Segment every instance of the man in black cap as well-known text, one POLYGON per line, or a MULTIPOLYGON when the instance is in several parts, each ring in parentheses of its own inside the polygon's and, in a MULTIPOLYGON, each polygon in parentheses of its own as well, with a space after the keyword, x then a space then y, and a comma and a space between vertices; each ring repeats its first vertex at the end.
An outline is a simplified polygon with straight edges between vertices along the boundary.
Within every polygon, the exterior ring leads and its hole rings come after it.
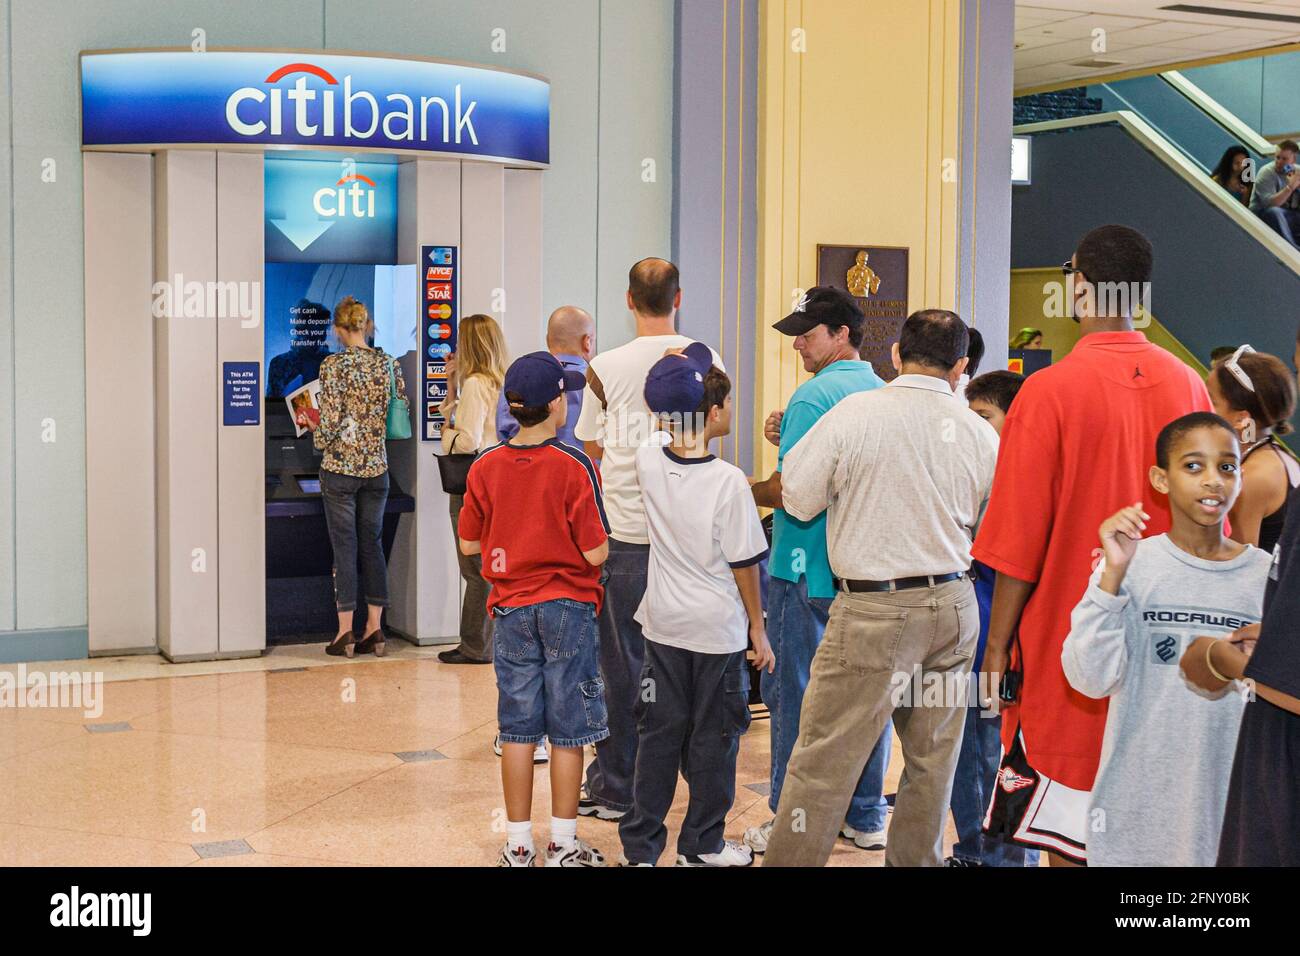
MULTIPOLYGON (((799 732, 799 715, 813 657, 824 631, 835 592, 827 552, 825 512, 806 522, 793 518, 782 509, 781 470, 785 455, 823 415, 847 395, 883 386, 870 363, 859 359, 865 318, 852 297, 834 287, 815 287, 804 295, 794 311, 772 327, 793 339, 793 346, 813 378, 796 389, 785 411, 770 414, 764 434, 779 448, 777 467, 769 478, 752 486, 756 504, 774 509, 767 612, 769 637, 777 661, 775 673, 761 675, 761 692, 771 714, 771 769, 769 807, 774 813, 779 801, 787 762, 799 732)), ((891 728, 887 723, 859 780, 840 833, 860 849, 883 849, 887 808, 882 792, 891 746, 891 728)), ((765 852, 772 821, 750 829, 744 839, 757 853, 765 852)))

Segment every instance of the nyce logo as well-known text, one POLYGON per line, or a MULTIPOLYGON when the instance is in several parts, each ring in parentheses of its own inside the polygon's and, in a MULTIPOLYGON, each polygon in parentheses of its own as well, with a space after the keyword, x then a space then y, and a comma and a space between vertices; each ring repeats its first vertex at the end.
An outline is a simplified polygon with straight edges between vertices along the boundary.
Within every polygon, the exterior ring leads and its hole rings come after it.
POLYGON ((151 893, 81 893, 78 886, 73 885, 69 893, 56 893, 51 898, 50 925, 56 927, 131 927, 134 936, 148 936, 151 930, 151 893))

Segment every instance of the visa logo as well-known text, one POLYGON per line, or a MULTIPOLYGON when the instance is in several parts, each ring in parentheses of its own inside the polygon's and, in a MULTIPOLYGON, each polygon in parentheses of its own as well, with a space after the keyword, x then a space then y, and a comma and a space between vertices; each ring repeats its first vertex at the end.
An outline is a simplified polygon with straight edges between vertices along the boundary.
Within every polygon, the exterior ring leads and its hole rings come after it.
POLYGON ((355 218, 375 218, 375 195, 377 187, 374 181, 365 175, 353 174, 340 178, 333 188, 327 186, 317 191, 312 201, 317 215, 329 217, 345 217, 349 216, 347 198, 351 198, 351 216, 355 218), (369 190, 362 190, 362 182, 370 186, 369 190), (367 201, 364 210, 362 204, 363 198, 367 201), (346 188, 344 184, 351 182, 351 186, 346 188))
POLYGON ((370 139, 381 126, 387 139, 429 142, 430 126, 443 144, 462 142, 463 135, 475 146, 479 145, 472 118, 476 99, 463 108, 461 83, 454 86, 454 108, 440 96, 420 96, 418 110, 412 97, 402 93, 378 94, 354 89, 351 74, 344 74, 341 91, 333 89, 340 82, 322 67, 299 61, 281 67, 266 77, 264 84, 276 84, 287 77, 296 76, 289 88, 274 86, 270 91, 251 86, 238 89, 226 100, 225 115, 228 126, 239 136, 258 136, 268 131, 273 136, 284 135, 286 104, 297 137, 334 137, 340 125, 344 138, 370 139), (325 89, 308 88, 309 76, 325 83, 325 89), (369 125, 360 125, 361 103, 365 106, 369 125))

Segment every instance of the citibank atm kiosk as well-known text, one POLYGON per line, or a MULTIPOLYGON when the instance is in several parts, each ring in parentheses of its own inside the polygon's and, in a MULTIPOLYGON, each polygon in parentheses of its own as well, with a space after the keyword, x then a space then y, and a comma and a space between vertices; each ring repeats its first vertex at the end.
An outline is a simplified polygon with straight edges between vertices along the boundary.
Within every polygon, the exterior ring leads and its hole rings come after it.
POLYGON ((311 436, 297 429, 291 409, 310 404, 321 361, 339 347, 331 332, 333 308, 347 294, 366 304, 374 321, 373 342, 400 363, 410 404, 412 438, 388 443, 390 491, 382 536, 389 574, 388 630, 419 644, 455 642, 462 590, 447 498, 439 484, 437 400, 445 389, 445 354, 464 310, 494 314, 514 355, 542 346, 542 175, 549 162, 549 84, 544 78, 509 70, 385 54, 184 48, 83 52, 81 59, 85 250, 87 393, 119 396, 113 403, 89 403, 86 414, 88 609, 91 655, 158 651, 175 661, 259 655, 273 643, 326 639, 337 627, 317 455, 311 436))
MULTIPOLYGON (((368 308, 373 326, 368 338, 372 346, 399 360, 417 350, 418 278, 415 264, 397 265, 398 176, 396 163, 357 162, 350 157, 321 152, 299 157, 268 156, 265 161, 265 278, 264 282, 266 498, 266 615, 268 644, 330 640, 338 630, 334 607, 332 550, 325 519, 320 477, 321 458, 310 431, 294 422, 298 410, 319 417, 319 369, 325 358, 341 346, 333 332, 332 311, 339 300, 350 295, 368 308)), ((401 515, 415 511, 415 500, 390 473, 382 540, 385 559, 391 559, 401 515)), ((365 600, 358 593, 354 632, 364 634, 365 600)))

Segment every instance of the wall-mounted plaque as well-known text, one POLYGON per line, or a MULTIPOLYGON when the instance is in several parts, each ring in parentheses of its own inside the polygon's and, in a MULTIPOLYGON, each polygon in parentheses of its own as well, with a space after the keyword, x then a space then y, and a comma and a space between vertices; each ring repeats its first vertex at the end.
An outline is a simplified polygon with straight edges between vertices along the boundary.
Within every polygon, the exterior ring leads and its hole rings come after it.
POLYGON ((861 357, 872 363, 874 369, 883 380, 890 381, 896 376, 890 356, 892 344, 898 340, 901 327, 908 315, 908 248, 847 245, 819 245, 817 249, 817 285, 840 288, 853 296, 866 317, 863 342, 860 351, 861 357))

